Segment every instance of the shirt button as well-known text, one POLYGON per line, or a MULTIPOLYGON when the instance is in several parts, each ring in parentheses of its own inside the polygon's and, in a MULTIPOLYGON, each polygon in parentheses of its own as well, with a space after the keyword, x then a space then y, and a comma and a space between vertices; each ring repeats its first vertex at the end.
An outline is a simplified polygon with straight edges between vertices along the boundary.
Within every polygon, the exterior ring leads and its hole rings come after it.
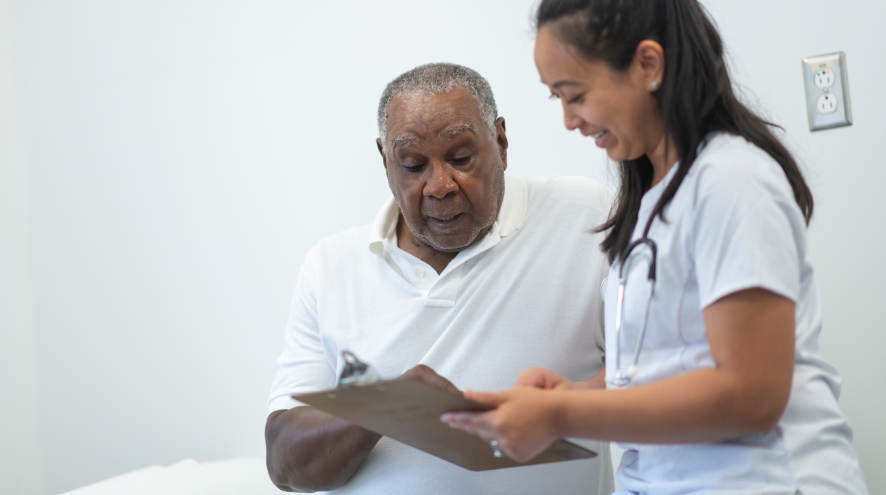
POLYGON ((418 278, 422 278, 425 276, 425 272, 422 270, 418 270, 415 272, 415 276, 418 278))

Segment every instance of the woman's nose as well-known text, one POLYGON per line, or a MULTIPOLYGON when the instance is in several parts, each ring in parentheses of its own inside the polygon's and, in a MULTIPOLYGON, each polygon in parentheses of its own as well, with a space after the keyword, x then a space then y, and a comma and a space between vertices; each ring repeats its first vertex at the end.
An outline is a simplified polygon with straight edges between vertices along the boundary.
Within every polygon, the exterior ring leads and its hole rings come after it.
POLYGON ((577 115, 569 110, 564 104, 563 112, 564 118, 564 124, 567 130, 571 131, 576 129, 580 127, 582 123, 582 119, 577 115))

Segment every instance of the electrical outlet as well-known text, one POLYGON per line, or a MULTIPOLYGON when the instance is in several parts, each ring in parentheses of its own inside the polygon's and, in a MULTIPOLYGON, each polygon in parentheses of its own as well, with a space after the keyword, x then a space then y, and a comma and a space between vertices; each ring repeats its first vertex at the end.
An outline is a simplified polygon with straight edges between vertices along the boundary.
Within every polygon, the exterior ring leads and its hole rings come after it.
POLYGON ((814 81, 816 86, 821 89, 828 88, 834 85, 835 80, 834 76, 834 72, 830 69, 825 68, 815 72, 814 77, 814 81))
POLYGON ((831 114, 837 112, 838 106, 837 99, 833 96, 829 94, 825 94, 820 97, 817 102, 817 109, 820 114, 831 114))
POLYGON ((830 54, 803 59, 803 65, 810 131, 816 131, 852 125, 852 119, 846 63, 846 57, 844 52, 830 54))

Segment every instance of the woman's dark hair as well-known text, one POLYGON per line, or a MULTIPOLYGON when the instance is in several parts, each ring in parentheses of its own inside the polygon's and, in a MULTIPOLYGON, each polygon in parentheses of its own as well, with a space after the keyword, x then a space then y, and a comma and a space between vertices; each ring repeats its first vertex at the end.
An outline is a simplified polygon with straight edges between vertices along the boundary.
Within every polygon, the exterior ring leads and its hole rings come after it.
MULTIPOLYGON (((725 60, 722 40, 703 7, 695 0, 542 0, 536 15, 536 29, 549 25, 552 33, 565 43, 572 46, 588 60, 605 62, 615 71, 625 71, 632 64, 638 44, 646 39, 657 41, 664 49, 664 76, 657 99, 665 124, 665 134, 672 139, 680 162, 674 177, 665 189, 652 214, 663 218, 663 210, 673 198, 697 157, 699 146, 709 132, 722 131, 743 137, 766 152, 781 165, 793 190, 794 196, 808 224, 813 212, 812 195, 793 157, 772 132, 773 125, 760 118, 739 101, 734 92, 725 60)), ((598 228, 598 232, 609 231, 601 246, 612 264, 621 259, 631 239, 638 217, 642 196, 651 186, 653 167, 648 157, 619 163, 621 183, 614 210, 607 222, 598 228)))

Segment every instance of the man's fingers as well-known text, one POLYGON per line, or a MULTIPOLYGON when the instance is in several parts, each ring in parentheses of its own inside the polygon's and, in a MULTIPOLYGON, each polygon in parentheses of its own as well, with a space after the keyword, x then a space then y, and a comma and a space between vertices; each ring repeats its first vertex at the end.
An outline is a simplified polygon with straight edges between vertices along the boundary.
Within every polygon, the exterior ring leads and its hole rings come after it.
POLYGON ((457 393, 461 393, 462 392, 447 379, 437 373, 431 368, 425 365, 420 364, 412 368, 402 375, 403 378, 416 377, 429 384, 457 393))

